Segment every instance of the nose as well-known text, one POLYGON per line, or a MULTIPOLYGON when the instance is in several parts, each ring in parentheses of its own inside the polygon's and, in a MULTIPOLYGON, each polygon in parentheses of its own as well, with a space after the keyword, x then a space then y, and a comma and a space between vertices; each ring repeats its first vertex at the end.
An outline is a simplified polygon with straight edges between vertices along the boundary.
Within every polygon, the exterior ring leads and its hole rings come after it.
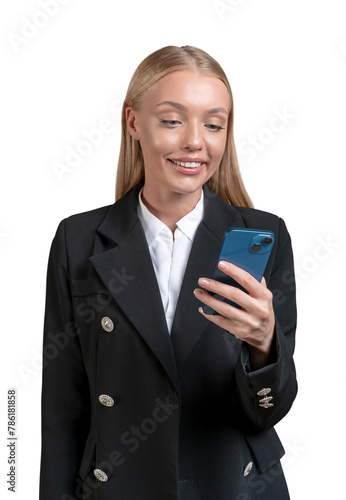
POLYGON ((184 129, 184 132, 182 137, 181 144, 182 149, 197 150, 202 149, 203 145, 203 134, 199 124, 197 123, 188 123, 184 129))

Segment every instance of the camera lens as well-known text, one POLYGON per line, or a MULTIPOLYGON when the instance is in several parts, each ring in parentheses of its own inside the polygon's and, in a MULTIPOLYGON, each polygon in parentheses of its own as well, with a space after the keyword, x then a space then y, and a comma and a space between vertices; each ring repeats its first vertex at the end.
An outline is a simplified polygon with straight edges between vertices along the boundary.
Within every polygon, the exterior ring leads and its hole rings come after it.
POLYGON ((254 244, 253 246, 252 244, 251 250, 256 253, 260 251, 261 247, 261 245, 259 244, 254 244))
POLYGON ((273 240, 272 239, 271 237, 267 237, 263 239, 262 244, 266 246, 271 244, 273 240))

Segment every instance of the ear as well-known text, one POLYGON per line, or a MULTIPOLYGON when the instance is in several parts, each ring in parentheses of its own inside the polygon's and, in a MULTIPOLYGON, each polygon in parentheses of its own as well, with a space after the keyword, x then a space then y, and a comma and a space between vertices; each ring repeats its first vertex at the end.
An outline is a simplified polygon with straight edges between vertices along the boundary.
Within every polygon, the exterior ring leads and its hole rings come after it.
POLYGON ((128 106, 125 110, 125 114, 127 125, 127 129, 130 134, 134 139, 139 140, 139 132, 137 126, 137 120, 136 113, 132 107, 128 106))

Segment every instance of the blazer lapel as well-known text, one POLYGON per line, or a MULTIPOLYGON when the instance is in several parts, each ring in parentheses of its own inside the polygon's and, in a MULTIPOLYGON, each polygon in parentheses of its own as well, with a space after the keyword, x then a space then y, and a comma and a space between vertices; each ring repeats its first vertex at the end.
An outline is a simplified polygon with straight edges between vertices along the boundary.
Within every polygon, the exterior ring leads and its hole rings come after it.
POLYGON ((193 291, 198 285, 198 278, 202 276, 211 276, 215 262, 225 230, 230 227, 243 227, 244 223, 238 212, 215 195, 206 185, 204 191, 205 198, 204 217, 196 233, 189 258, 178 301, 172 328, 171 336, 169 336, 160 293, 144 232, 137 215, 137 207, 139 188, 132 190, 111 207, 106 217, 99 227, 97 232, 113 243, 114 247, 104 252, 90 257, 90 261, 115 300, 161 363, 179 392, 178 372, 210 322, 197 311, 201 304, 193 295, 193 291))
POLYGON ((171 344, 159 289, 142 225, 137 217, 138 188, 130 192, 112 207, 98 229, 99 233, 111 240, 117 245, 113 248, 100 254, 90 257, 90 261, 117 303, 135 327, 159 360, 178 390, 179 385, 173 350, 171 344))
POLYGON ((225 230, 230 227, 244 227, 244 222, 236 210, 216 196, 210 189, 205 186, 204 191, 205 198, 204 217, 196 233, 190 254, 178 301, 172 328, 171 339, 175 355, 178 372, 210 322, 197 310, 203 304, 194 296, 193 291, 198 285, 198 278, 203 277, 211 277, 214 266, 221 244, 225 230))
POLYGON ((194 297, 193 291, 198 285, 198 278, 204 276, 211 276, 215 260, 220 244, 220 240, 213 236, 202 221, 196 233, 187 266, 178 300, 171 332, 171 340, 175 355, 177 369, 179 370, 196 343, 209 323, 198 311, 198 307, 202 305, 200 301, 194 297))

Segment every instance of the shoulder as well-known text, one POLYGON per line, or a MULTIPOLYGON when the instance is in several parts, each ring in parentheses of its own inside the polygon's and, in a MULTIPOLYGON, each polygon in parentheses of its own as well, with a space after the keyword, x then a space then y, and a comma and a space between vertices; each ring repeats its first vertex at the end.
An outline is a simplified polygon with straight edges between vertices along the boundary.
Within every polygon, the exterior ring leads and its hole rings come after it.
POLYGON ((276 234, 278 234, 282 225, 284 225, 283 220, 279 216, 269 212, 254 208, 241 207, 229 204, 222 200, 208 188, 205 191, 206 199, 210 204, 207 210, 207 218, 219 232, 226 227, 246 227, 252 229, 267 229, 272 231, 276 234))
POLYGON ((287 229, 285 221, 278 215, 265 211, 253 208, 241 207, 233 207, 238 214, 240 216, 245 227, 252 229, 269 230, 273 232, 277 240, 277 244, 280 246, 283 244, 287 245, 287 242, 291 240, 290 235, 287 229))
POLYGON ((65 219, 66 227, 72 230, 78 230, 78 232, 85 231, 91 232, 95 230, 99 226, 106 216, 111 208, 115 205, 113 204, 101 207, 100 207, 87 211, 71 215, 65 219))
POLYGON ((109 205, 69 216, 62 220, 59 224, 52 242, 50 252, 51 258, 56 259, 67 258, 70 266, 73 267, 73 263, 84 262, 84 257, 91 254, 96 233, 98 228, 113 205, 109 205))
POLYGON ((98 241, 109 240, 115 242, 119 241, 133 225, 137 218, 138 189, 132 189, 120 199, 112 204, 72 215, 61 221, 57 230, 56 237, 65 241, 67 246, 73 249, 73 247, 83 250, 88 248, 91 250, 92 245, 96 246, 98 241), (94 239, 97 235, 97 240, 94 239))
POLYGON ((260 228, 260 226, 264 224, 267 228, 277 228, 280 224, 281 218, 278 216, 272 213, 254 208, 241 207, 237 207, 233 206, 233 209, 236 211, 243 221, 246 227, 260 228))
POLYGON ((68 240, 77 238, 82 238, 95 232, 106 216, 113 205, 109 205, 107 206, 101 207, 87 211, 71 215, 62 220, 59 224, 56 233, 56 237, 60 236, 68 240))
POLYGON ((67 230, 82 233, 94 233, 99 228, 105 225, 108 227, 121 224, 122 221, 132 219, 136 216, 137 210, 138 197, 139 187, 135 187, 129 191, 121 198, 114 203, 88 211, 72 215, 62 221, 66 226, 67 230))

